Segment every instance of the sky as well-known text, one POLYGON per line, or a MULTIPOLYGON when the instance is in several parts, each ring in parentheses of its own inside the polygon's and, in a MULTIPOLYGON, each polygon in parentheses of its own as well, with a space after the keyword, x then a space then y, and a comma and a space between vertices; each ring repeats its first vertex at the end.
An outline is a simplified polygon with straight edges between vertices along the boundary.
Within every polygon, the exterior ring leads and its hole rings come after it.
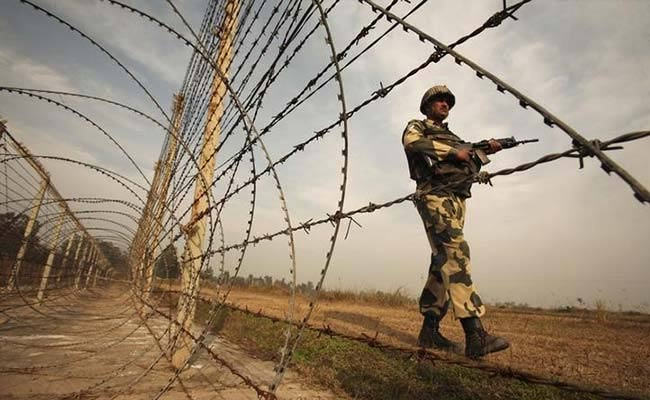
MULTIPOLYGON (((650 210, 634 198, 629 187, 615 176, 607 176, 594 159, 586 159, 582 170, 575 159, 564 159, 513 175, 493 179, 494 187, 475 185, 468 206, 465 234, 471 248, 473 279, 486 302, 512 302, 547 307, 575 305, 580 297, 590 306, 604 301, 609 308, 650 312, 650 210)), ((536 101, 587 138, 606 140, 624 133, 650 129, 650 26, 650 3, 643 1, 534 1, 517 11, 517 21, 510 19, 455 49, 536 101)), ((348 121, 349 163, 345 210, 386 202, 413 191, 400 138, 408 120, 422 118, 417 109, 423 92, 433 84, 447 84, 458 100, 448 119, 450 129, 469 142, 494 137, 540 138, 540 142, 497 153, 486 169, 493 172, 571 148, 571 139, 557 128, 548 128, 536 112, 522 109, 514 97, 497 92, 490 81, 478 79, 472 70, 445 57, 394 89, 390 95, 364 108, 348 121)), ((60 192, 65 196, 115 198, 137 203, 144 196, 166 132, 147 120, 109 105, 60 96, 53 98, 75 108, 102 127, 136 161, 137 169, 102 132, 62 109, 18 95, 0 92, 0 115, 8 121, 8 130, 38 155, 59 155, 98 165, 127 176, 143 187, 133 193, 85 168, 51 160, 43 160, 60 192)), ((124 71, 89 42, 58 23, 16 0, 0 1, 0 85, 76 92, 114 99, 145 112, 166 125, 164 115, 124 71)), ((327 288, 400 290, 417 297, 426 277, 430 252, 422 224, 413 205, 409 202, 357 217, 345 239, 347 221, 343 225, 325 281, 327 288)), ((101 43, 137 77, 168 115, 173 95, 181 87, 191 52, 186 46, 153 24, 105 2, 36 0, 37 4, 52 11, 101 43)), ((336 211, 343 161, 340 127, 277 168, 293 224, 321 218, 336 211)), ((412 33, 397 29, 342 72, 345 102, 349 110, 424 61, 435 50, 412 33)), ((273 160, 287 153, 294 145, 336 120, 342 108, 332 82, 270 131, 263 140, 273 160)), ((406 20, 447 44, 477 28, 502 5, 501 1, 430 1, 406 20)), ((260 129, 329 61, 330 53, 322 26, 270 89, 255 125, 260 129)), ((298 281, 318 280, 333 229, 325 225, 295 234, 298 281)), ((285 238, 249 247, 240 273, 289 279, 290 262, 285 238)), ((336 49, 342 49, 374 16, 366 4, 342 1, 327 18, 336 49)), ((265 176, 258 184, 253 236, 285 229, 274 181, 265 176)), ((624 150, 607 153, 645 186, 650 187, 649 139, 626 144, 624 150)), ((248 189, 228 200, 221 216, 225 244, 243 241, 250 196, 248 189)), ((165 1, 129 1, 133 5, 157 17, 191 37, 165 1)), ((193 28, 198 31, 206 1, 175 1, 193 28)), ((225 143, 217 163, 225 160, 245 142, 242 128, 225 143)), ((384 19, 360 45, 366 44, 390 27, 384 19)), ((261 71, 278 50, 276 42, 258 64, 261 71)), ((413 5, 402 1, 393 10, 404 16, 413 5)), ((263 17, 252 28, 251 38, 261 34, 263 17)), ((259 168, 267 164, 259 147, 255 155, 259 168)), ((233 269, 237 254, 226 256, 226 269, 233 269)), ((240 184, 249 177, 246 167, 235 177, 240 184)), ((115 215, 115 220, 134 228, 133 220, 115 215)), ((225 187, 216 185, 213 195, 219 200, 225 187)), ((244 50, 235 58, 234 67, 243 63, 244 50)), ((74 204, 75 211, 88 209, 88 205, 74 204)), ((359 51, 355 46, 346 60, 359 51)), ((241 48, 250 48, 250 37, 241 48)))

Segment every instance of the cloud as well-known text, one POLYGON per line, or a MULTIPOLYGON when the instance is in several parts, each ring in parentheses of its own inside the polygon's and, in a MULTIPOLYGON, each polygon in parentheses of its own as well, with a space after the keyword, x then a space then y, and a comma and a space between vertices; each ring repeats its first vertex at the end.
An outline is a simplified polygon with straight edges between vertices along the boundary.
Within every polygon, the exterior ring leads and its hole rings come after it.
POLYGON ((64 91, 74 91, 74 86, 71 82, 70 78, 63 72, 52 66, 43 64, 22 55, 10 48, 0 48, 0 67, 4 71, 3 76, 3 85, 20 85, 28 87, 53 88, 64 91))
MULTIPOLYGON (((580 288, 582 297, 597 296, 597 288, 608 280, 622 288, 629 279, 615 279, 617 274, 648 283, 650 254, 642 241, 650 235, 642 206, 636 204, 625 184, 603 173, 591 158, 585 170, 577 170, 577 160, 563 160, 495 180, 493 188, 476 186, 468 205, 467 235, 473 250, 476 280, 485 297, 548 305, 573 295, 572 288, 580 288)), ((586 9, 578 3, 530 3, 519 11, 519 21, 507 20, 457 49, 542 105, 589 138, 604 138, 628 131, 649 129, 650 111, 647 101, 650 56, 646 49, 648 4, 633 1, 614 6, 601 1, 586 9)), ((449 121, 451 129, 467 140, 509 136, 541 138, 540 144, 523 146, 495 155, 487 170, 496 171, 571 147, 571 139, 557 128, 548 128, 537 113, 522 109, 512 96, 498 93, 491 82, 478 79, 473 71, 447 57, 394 89, 388 96, 362 109, 349 122, 349 168, 346 210, 377 202, 388 201, 413 190, 399 138, 408 119, 419 118, 418 104, 424 89, 435 83, 447 83, 459 99, 449 121)), ((354 218, 364 227, 352 226, 348 240, 339 240, 328 281, 350 287, 407 288, 416 295, 428 263, 428 246, 417 211, 407 203, 354 218)), ((117 69, 74 36, 56 37, 61 27, 38 26, 53 35, 39 35, 75 63, 63 61, 39 46, 27 23, 0 52, 1 80, 60 89, 66 87, 96 94, 100 92, 151 112, 151 102, 117 69)), ((93 3, 50 2, 46 4, 113 50, 166 105, 183 77, 190 52, 161 30, 116 7, 93 3)), ((294 224, 333 212, 338 200, 342 166, 340 126, 278 168, 294 224)), ((45 152, 68 154, 138 177, 134 169, 104 138, 44 107, 29 109, 10 97, 2 97, 4 107, 33 147, 45 152)), ((342 73, 348 111, 372 95, 373 91, 396 80, 426 59, 435 48, 398 28, 342 73)), ((334 82, 274 128, 264 139, 274 161, 288 152, 297 143, 337 119, 341 108, 334 82)), ((162 130, 127 114, 108 107, 65 99, 77 105, 118 138, 150 177, 152 163, 159 153, 162 130)), ((255 125, 264 126, 329 60, 329 49, 322 39, 325 32, 321 26, 296 59, 270 89, 255 125)), ((469 8, 461 1, 429 3, 408 20, 446 43, 474 30, 502 5, 498 2, 482 2, 469 8)), ((375 16, 365 4, 341 1, 329 21, 339 51, 375 16)), ((332 228, 325 224, 310 235, 297 233, 300 274, 313 280, 319 277, 332 228)), ((267 175, 259 183, 254 232, 260 234, 286 228, 274 182, 267 175)), ((258 273, 288 274, 286 237, 271 243, 261 243, 247 256, 246 269, 258 273)), ((125 190, 73 170, 60 171, 52 164, 67 192, 129 197, 125 190)), ((228 202, 223 218, 228 242, 241 240, 249 206, 248 189, 228 202)), ((626 144, 626 150, 612 155, 645 184, 649 183, 648 141, 626 144)), ((177 26, 181 26, 166 5, 148 1, 136 5, 177 26)), ((385 19, 347 55, 346 61, 391 25, 385 19)), ((222 161, 241 147, 244 136, 240 126, 218 159, 222 161)), ((278 49, 275 41, 253 75, 245 94, 278 49)), ((197 3, 183 2, 182 7, 196 25, 203 11, 197 3)), ((628 305, 641 304, 648 296, 636 286, 625 296, 628 305)), ((250 177, 247 163, 237 175, 236 185, 250 177)), ((257 169, 267 166, 262 153, 256 148, 257 169)), ((413 5, 398 3, 397 14, 402 15, 413 5)), ((213 191, 219 197, 226 189, 222 181, 213 191)))
POLYGON ((152 23, 118 7, 109 4, 84 2, 76 3, 53 1, 48 1, 48 7, 56 11, 90 36, 97 39, 101 44, 106 44, 131 60, 135 61, 155 76, 172 84, 178 85, 184 74, 189 53, 187 49, 164 30, 152 23), (98 15, 103 15, 100 19, 94 18, 98 15))

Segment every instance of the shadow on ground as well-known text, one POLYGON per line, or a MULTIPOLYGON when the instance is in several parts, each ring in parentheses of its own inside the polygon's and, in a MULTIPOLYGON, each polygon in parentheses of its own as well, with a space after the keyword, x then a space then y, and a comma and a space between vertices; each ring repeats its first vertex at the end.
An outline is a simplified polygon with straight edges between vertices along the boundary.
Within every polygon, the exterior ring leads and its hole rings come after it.
POLYGON ((404 332, 382 323, 379 319, 357 313, 338 311, 327 311, 324 315, 326 320, 329 319, 333 319, 358 326, 368 330, 368 335, 373 337, 376 333, 390 337, 410 345, 414 345, 416 341, 415 335, 404 332))

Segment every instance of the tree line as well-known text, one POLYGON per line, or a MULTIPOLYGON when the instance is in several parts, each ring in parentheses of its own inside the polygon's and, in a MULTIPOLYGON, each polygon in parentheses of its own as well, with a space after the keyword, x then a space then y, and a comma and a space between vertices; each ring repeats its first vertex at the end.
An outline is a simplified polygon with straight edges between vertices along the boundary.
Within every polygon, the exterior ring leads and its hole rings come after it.
MULTIPOLYGON (((24 240, 24 235, 29 218, 24 214, 19 214, 12 212, 0 213, 0 285, 6 284, 14 266, 18 252, 24 240)), ((18 278, 19 284, 33 284, 39 281, 50 250, 42 241, 42 224, 35 219, 31 235, 27 241, 27 247, 18 278)), ((97 240, 97 244, 111 266, 116 272, 116 277, 126 279, 129 270, 127 254, 117 246, 107 241, 97 240)), ((56 248, 53 264, 53 271, 61 271, 61 268, 70 268, 74 254, 69 254, 66 265, 62 266, 65 250, 72 239, 71 253, 76 249, 81 238, 78 234, 71 238, 61 241, 56 248)), ((73 271, 66 271, 67 275, 73 271)))

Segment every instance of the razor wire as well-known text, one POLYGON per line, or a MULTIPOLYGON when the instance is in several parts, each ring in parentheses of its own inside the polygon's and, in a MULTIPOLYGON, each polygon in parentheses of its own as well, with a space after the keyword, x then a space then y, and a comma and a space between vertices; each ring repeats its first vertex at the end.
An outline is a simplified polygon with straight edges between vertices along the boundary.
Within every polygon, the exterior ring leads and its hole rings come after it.
MULTIPOLYGON (((112 397, 127 395, 163 361, 171 365, 170 352, 174 350, 181 333, 194 341, 191 354, 204 349, 216 364, 223 366, 263 398, 274 398, 304 330, 319 330, 309 323, 332 258, 342 221, 348 220, 348 231, 356 215, 371 213, 413 200, 424 193, 409 193, 394 199, 349 210, 344 210, 349 156, 347 122, 363 108, 390 95, 392 90, 448 55, 474 71, 479 78, 488 77, 500 92, 512 94, 523 108, 529 107, 541 115, 545 124, 559 127, 573 139, 574 148, 496 172, 467 178, 484 184, 496 177, 517 173, 563 158, 580 158, 597 157, 606 173, 613 172, 629 184, 639 202, 650 202, 648 192, 637 180, 606 156, 605 152, 650 135, 648 131, 628 133, 606 141, 589 140, 520 92, 453 49, 509 18, 530 0, 504 7, 469 34, 446 46, 405 20, 426 2, 416 3, 404 17, 397 17, 391 10, 403 1, 393 0, 385 8, 370 0, 359 0, 377 16, 344 46, 338 44, 327 23, 331 12, 345 6, 337 0, 327 7, 315 0, 305 7, 297 0, 266 7, 265 2, 245 1, 229 50, 233 52, 234 73, 228 76, 214 60, 223 38, 222 22, 226 19, 225 1, 210 1, 197 32, 171 0, 166 2, 191 34, 187 36, 150 13, 120 1, 105 1, 158 26, 193 51, 179 94, 184 102, 178 128, 139 78, 99 41, 68 21, 32 1, 19 0, 85 38, 122 69, 138 85, 164 117, 168 126, 142 111, 115 100, 94 95, 36 88, 0 87, 0 91, 28 96, 54 105, 91 124, 107 137, 126 157, 150 189, 110 169, 71 158, 48 155, 29 155, 32 160, 57 161, 87 169, 119 184, 137 200, 137 204, 120 199, 74 197, 42 200, 40 241, 56 243, 49 247, 76 247, 85 267, 71 265, 67 272, 63 255, 59 276, 68 286, 48 288, 43 310, 27 298, 37 291, 25 284, 16 286, 20 301, 11 307, 28 307, 40 315, 52 319, 64 306, 51 304, 79 299, 78 281, 90 282, 91 251, 73 240, 81 222, 94 225, 83 231, 128 246, 132 254, 151 253, 154 265, 163 259, 163 247, 183 243, 191 226, 204 218, 209 218, 206 249, 196 259, 188 258, 182 262, 200 261, 200 269, 183 295, 192 299, 199 286, 200 273, 209 265, 210 257, 220 254, 219 271, 225 271, 225 254, 237 250, 234 275, 220 285, 199 335, 185 329, 174 317, 171 303, 167 314, 160 309, 164 296, 152 297, 140 291, 139 280, 147 276, 132 257, 129 298, 136 313, 126 307, 107 318, 117 323, 89 341, 72 343, 69 347, 92 344, 115 332, 137 316, 136 328, 116 340, 103 344, 101 350, 118 346, 143 327, 149 332, 159 353, 140 375, 112 397), (226 302, 243 263, 248 247, 280 237, 288 237, 291 281, 284 342, 273 381, 267 391, 203 343, 208 329, 220 310, 234 307, 226 302), (342 179, 336 208, 324 217, 315 216, 302 223, 293 223, 277 168, 316 143, 341 126, 342 179), (347 107, 341 72, 359 59, 397 27, 433 45, 434 51, 426 60, 389 85, 383 85, 368 98, 352 108, 347 107), (159 176, 168 176, 170 191, 163 199, 155 196, 164 182, 155 177, 151 183, 133 158, 108 131, 81 112, 45 94, 73 97, 100 102, 128 111, 158 126, 165 135, 159 158, 159 176), (336 100, 341 109, 337 118, 279 156, 272 157, 262 139, 269 140, 278 136, 276 127, 335 82, 336 100), (333 230, 317 285, 304 318, 294 320, 297 267, 293 232, 309 232, 312 227, 331 223, 333 230), (258 122, 268 95, 318 33, 324 33, 329 61, 267 122, 258 122), (188 222, 188 214, 197 200, 188 205, 190 190, 200 182, 202 166, 199 155, 204 134, 215 135, 215 131, 203 132, 205 123, 215 116, 207 104, 217 96, 210 84, 218 78, 227 89, 217 101, 225 106, 218 119, 223 139, 205 162, 225 155, 212 182, 201 182, 207 188, 208 208, 188 222), (277 190, 286 228, 253 236, 259 186, 268 174, 277 190), (224 207, 245 189, 250 189, 250 204, 243 241, 226 242, 222 221, 224 207), (119 210, 99 208, 74 211, 77 216, 58 229, 55 222, 67 213, 55 211, 58 201, 73 204, 116 204, 126 208, 119 210), (163 215, 158 234, 152 233, 155 227, 141 225, 150 214, 163 215), (154 314, 170 323, 162 333, 155 331, 149 321, 154 314), (390 26, 362 48, 385 17, 390 26), (266 166, 256 165, 256 155, 262 151, 266 166), (109 219, 106 213, 129 219, 124 223, 109 219), (221 198, 215 194, 218 183, 225 185, 221 198), (242 178, 244 165, 250 165, 249 178, 242 178), (172 163, 162 165, 167 156, 172 163), (182 151, 174 150, 174 142, 182 151), (275 55, 268 54, 277 47, 275 55)), ((17 218, 28 213, 40 180, 26 169, 23 155, 9 151, 7 131, 2 156, 4 187, 2 205, 17 218)), ((533 383, 550 384, 548 380, 527 373, 467 362, 442 360, 471 368, 476 368, 533 383)), ((148 347, 112 371, 108 376, 84 388, 79 395, 110 387, 109 383, 152 348, 148 347)), ((193 398, 183 379, 184 366, 173 373, 154 398, 163 397, 177 380, 187 398, 193 398)), ((349 337, 326 328, 318 332, 367 343, 371 347, 389 348, 373 339, 349 337)), ((605 397, 617 395, 603 391, 592 391, 560 382, 555 385, 565 390, 589 393, 605 397)), ((428 352, 391 348, 423 359, 443 360, 428 352)), ((111 277, 107 267, 98 278, 105 283, 125 281, 111 277)), ((33 373, 63 364, 37 365, 23 371, 33 373)), ((75 364, 91 359, 92 355, 75 360, 75 364)))

